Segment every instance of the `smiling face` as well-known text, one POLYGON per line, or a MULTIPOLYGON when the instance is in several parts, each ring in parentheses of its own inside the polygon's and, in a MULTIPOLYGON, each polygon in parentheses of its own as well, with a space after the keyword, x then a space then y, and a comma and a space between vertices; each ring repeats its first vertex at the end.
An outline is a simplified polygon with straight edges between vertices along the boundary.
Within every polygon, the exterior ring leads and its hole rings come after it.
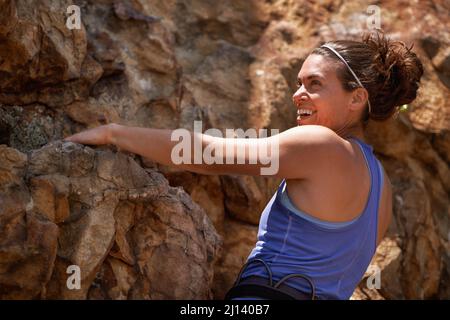
POLYGON ((361 113, 364 106, 365 89, 357 89, 352 92, 345 91, 337 75, 337 71, 339 67, 338 63, 327 57, 316 54, 311 54, 304 62, 297 78, 298 84, 298 88, 293 97, 294 104, 297 108, 297 121, 298 125, 320 125, 325 126, 337 132, 342 131, 358 122, 361 113), (312 111, 311 115, 306 114, 312 111))

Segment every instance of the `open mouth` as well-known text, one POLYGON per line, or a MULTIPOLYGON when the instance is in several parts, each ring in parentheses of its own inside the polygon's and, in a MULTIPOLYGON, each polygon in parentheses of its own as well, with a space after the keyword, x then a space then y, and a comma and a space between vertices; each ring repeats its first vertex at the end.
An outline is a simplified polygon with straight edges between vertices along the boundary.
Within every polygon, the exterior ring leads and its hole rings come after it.
POLYGON ((305 109, 298 109, 297 112, 297 120, 302 120, 310 118, 312 115, 316 113, 316 111, 305 109))

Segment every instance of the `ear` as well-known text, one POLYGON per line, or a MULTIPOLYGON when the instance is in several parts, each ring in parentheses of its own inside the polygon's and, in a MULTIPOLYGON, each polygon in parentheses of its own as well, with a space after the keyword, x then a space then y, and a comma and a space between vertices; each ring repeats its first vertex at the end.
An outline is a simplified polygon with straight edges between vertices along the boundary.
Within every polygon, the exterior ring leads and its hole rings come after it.
POLYGON ((364 108, 365 105, 368 99, 368 93, 366 89, 362 88, 356 88, 352 93, 352 94, 349 105, 350 110, 352 110, 356 111, 360 109, 364 108))

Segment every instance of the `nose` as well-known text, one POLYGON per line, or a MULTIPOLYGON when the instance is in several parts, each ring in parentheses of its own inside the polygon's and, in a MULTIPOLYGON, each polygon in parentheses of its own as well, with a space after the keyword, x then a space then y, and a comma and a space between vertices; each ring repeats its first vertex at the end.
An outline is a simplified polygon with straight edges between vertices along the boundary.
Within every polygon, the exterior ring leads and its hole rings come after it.
POLYGON ((296 105, 300 103, 308 100, 308 97, 304 88, 304 86, 301 86, 294 94, 292 98, 293 99, 293 103, 296 105))

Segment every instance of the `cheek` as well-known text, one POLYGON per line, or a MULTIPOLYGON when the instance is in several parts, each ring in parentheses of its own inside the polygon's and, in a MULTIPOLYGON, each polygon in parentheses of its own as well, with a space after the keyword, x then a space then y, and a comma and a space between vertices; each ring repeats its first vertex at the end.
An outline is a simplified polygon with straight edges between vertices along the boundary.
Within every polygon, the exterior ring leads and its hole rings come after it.
POLYGON ((319 111, 323 114, 328 114, 333 113, 334 110, 335 112, 335 102, 336 102, 333 98, 333 96, 326 93, 319 93, 311 95, 311 98, 314 104, 319 111))
POLYGON ((344 117, 345 119, 345 114, 339 110, 342 108, 342 101, 337 97, 333 95, 322 94, 318 94, 314 97, 311 97, 318 111, 318 119, 317 117, 318 122, 329 127, 333 127, 337 123, 341 122, 344 117))
POLYGON ((336 90, 335 91, 329 90, 325 90, 319 93, 316 98, 318 106, 322 109, 328 114, 333 117, 339 118, 345 114, 344 109, 347 102, 347 97, 336 90))

